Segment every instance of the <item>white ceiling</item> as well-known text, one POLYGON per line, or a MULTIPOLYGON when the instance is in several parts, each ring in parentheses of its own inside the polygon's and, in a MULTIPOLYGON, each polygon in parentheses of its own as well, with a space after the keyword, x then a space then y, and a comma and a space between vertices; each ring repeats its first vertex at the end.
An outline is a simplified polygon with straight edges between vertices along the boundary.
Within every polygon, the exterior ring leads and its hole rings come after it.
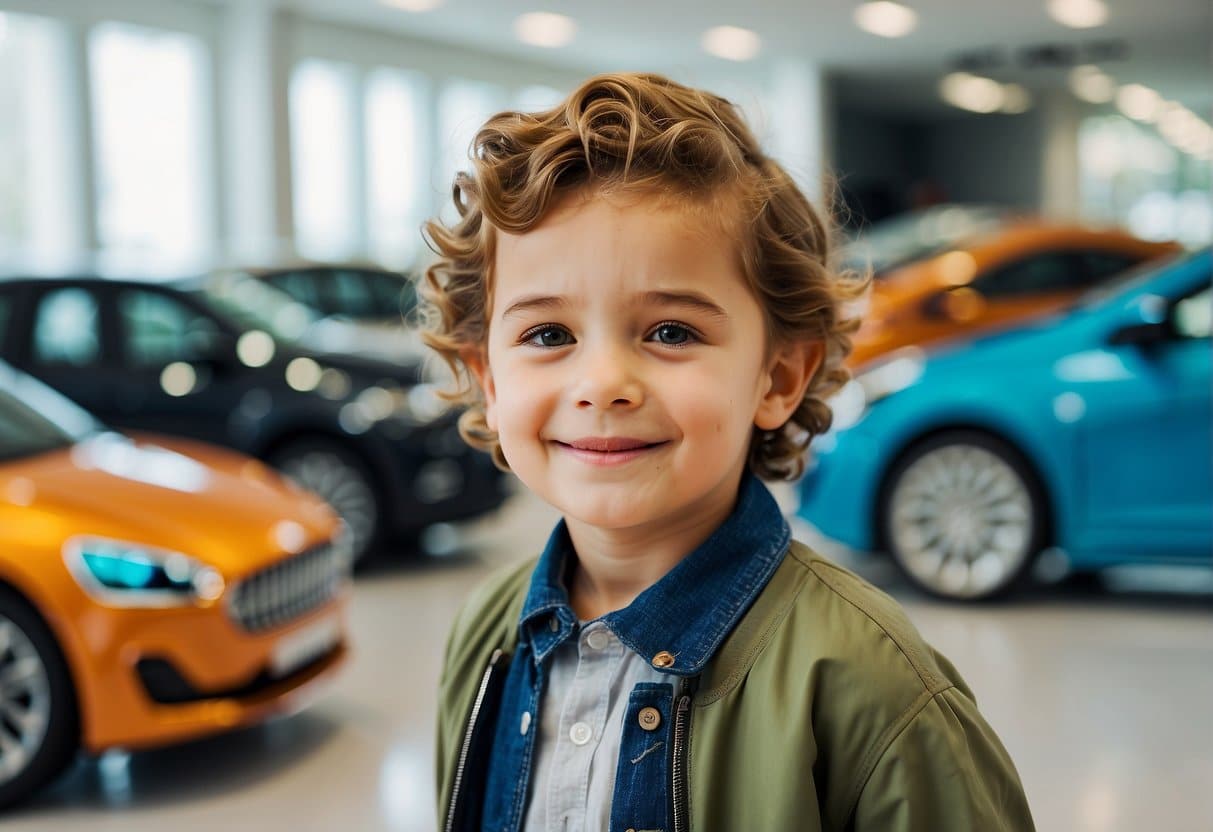
MULTIPOLYGON (((1210 50, 1213 45, 1213 3, 1208 0, 1107 0, 1111 15, 1106 26, 1078 31, 1055 23, 1046 13, 1044 0, 903 0, 919 13, 919 28, 908 37, 891 41, 864 33, 851 22, 854 0, 505 0, 447 0, 433 11, 417 14, 386 7, 375 0, 288 0, 286 4, 312 17, 356 24, 558 65, 583 72, 630 69, 751 76, 763 73, 771 61, 788 56, 808 59, 868 87, 887 85, 889 105, 924 106, 933 98, 933 83, 965 52, 994 47, 1012 58, 1020 48, 1050 44, 1080 47, 1102 40, 1122 40, 1129 46, 1129 58, 1101 64, 1118 82, 1141 82, 1209 117, 1213 101, 1210 50), (538 49, 519 43, 512 34, 511 22, 521 13, 540 10, 563 13, 575 19, 580 29, 572 45, 558 49, 538 49), (762 37, 763 52, 748 64, 735 64, 705 55, 698 44, 704 30, 722 23, 752 29, 762 37)), ((1002 81, 1016 80, 1038 89, 1063 85, 1065 72, 1058 69, 1022 69, 1012 64, 988 73, 1002 81)))

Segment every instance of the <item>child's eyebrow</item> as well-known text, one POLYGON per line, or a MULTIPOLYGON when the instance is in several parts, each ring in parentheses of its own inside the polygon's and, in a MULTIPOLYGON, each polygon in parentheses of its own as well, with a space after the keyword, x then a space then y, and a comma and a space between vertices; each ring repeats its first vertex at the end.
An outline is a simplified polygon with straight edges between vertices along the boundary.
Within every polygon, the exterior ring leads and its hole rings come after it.
POLYGON ((670 306, 679 306, 695 310, 715 319, 727 321, 729 317, 726 311, 707 297, 699 293, 693 292, 651 291, 638 296, 639 305, 670 306))
POLYGON ((519 315, 531 311, 555 310, 565 308, 568 304, 564 297, 547 295, 527 295, 513 302, 502 314, 503 320, 513 315, 519 315))

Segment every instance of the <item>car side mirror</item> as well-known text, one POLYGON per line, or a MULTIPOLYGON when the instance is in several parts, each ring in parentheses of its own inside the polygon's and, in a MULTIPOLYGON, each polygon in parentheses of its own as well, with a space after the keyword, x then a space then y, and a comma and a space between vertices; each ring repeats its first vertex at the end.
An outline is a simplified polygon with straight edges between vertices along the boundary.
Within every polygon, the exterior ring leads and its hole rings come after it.
POLYGON ((932 320, 964 323, 977 319, 984 313, 987 303, 985 298, 981 293, 969 286, 959 286, 933 294, 924 302, 922 310, 925 317, 932 320))
POLYGON ((1172 323, 1169 319, 1161 322, 1136 323, 1123 326, 1112 332, 1108 339, 1109 345, 1133 345, 1144 346, 1159 343, 1170 340, 1173 336, 1172 323))

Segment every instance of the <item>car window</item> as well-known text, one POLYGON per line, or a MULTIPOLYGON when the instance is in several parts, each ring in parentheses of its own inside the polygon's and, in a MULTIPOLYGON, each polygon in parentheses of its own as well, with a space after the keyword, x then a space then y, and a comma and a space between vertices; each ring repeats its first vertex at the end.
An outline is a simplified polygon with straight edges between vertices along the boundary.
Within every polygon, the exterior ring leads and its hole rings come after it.
POLYGON ((1213 289, 1207 288, 1178 302, 1174 308, 1173 317, 1176 334, 1186 339, 1209 339, 1213 330, 1213 289))
POLYGON ((80 367, 99 363, 101 350, 99 305, 96 296, 88 289, 72 287, 52 290, 43 295, 38 304, 34 319, 33 360, 41 364, 63 364, 80 367))
POLYGON ((371 289, 379 316, 394 318, 400 315, 408 315, 415 305, 415 296, 412 281, 393 275, 383 274, 367 274, 366 279, 371 289))
POLYGON ((161 366, 177 361, 201 360, 210 354, 219 332, 217 326, 210 318, 169 296, 158 292, 130 290, 120 293, 118 300, 118 308, 122 326, 125 355, 136 366, 161 366))
POLYGON ((1112 252, 1094 251, 1087 251, 1078 255, 1084 267, 1087 286, 1095 286, 1124 272, 1140 262, 1141 258, 1112 252))
POLYGON ((307 273, 293 272, 286 272, 272 275, 267 278, 267 282, 289 295, 297 301, 317 310, 321 309, 321 302, 317 289, 315 276, 307 273))
POLYGON ((3 350, 8 325, 11 315, 12 300, 6 296, 0 295, 0 350, 3 350))
POLYGON ((333 302, 334 311, 340 314, 355 318, 374 317, 376 313, 376 304, 370 288, 360 272, 346 270, 333 271, 330 286, 333 302))
POLYGON ((1054 252, 1029 257, 998 268, 976 279, 972 285, 986 298, 1009 298, 1077 289, 1083 285, 1083 267, 1070 253, 1054 252))

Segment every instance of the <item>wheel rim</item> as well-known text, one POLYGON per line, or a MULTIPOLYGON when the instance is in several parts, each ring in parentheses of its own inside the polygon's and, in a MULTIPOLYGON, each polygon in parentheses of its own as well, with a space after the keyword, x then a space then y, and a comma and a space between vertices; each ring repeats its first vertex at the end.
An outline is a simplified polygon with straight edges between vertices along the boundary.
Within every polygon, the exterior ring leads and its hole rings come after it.
POLYGON ((1031 553, 1034 525, 1032 498, 1022 477, 1002 457, 983 448, 969 445, 949 445, 927 452, 910 464, 900 477, 891 495, 890 535, 893 552, 912 577, 934 592, 955 597, 976 598, 998 591, 1017 576, 1031 553))
POLYGON ((340 515, 350 534, 355 560, 363 556, 374 534, 378 518, 375 495, 362 473, 335 454, 327 451, 311 451, 283 460, 281 471, 302 487, 319 495, 340 515))
POLYGON ((49 724, 51 707, 49 678, 42 658, 26 634, 0 612, 0 784, 8 782, 25 770, 43 745, 49 724))

